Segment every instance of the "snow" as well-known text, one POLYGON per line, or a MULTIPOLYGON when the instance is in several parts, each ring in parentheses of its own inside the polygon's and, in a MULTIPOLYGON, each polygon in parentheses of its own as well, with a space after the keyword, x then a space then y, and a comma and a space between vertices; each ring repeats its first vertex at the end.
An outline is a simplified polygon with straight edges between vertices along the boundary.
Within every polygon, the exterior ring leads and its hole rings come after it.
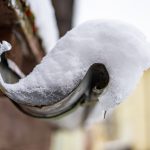
MULTIPOLYGON (((43 105, 52 104, 58 102, 67 95, 78 85, 85 75, 88 69, 92 64, 97 63, 103 63, 108 71, 110 79, 109 83, 100 97, 98 102, 96 106, 91 115, 95 120, 98 119, 99 113, 104 110, 108 110, 114 107, 119 104, 133 91, 142 75, 144 70, 150 68, 150 45, 147 41, 144 35, 137 29, 131 25, 127 25, 121 22, 102 20, 95 20, 86 22, 70 31, 62 38, 58 41, 55 47, 45 56, 40 64, 36 66, 32 72, 26 77, 22 79, 16 84, 7 84, 3 82, 2 78, 0 78, 0 88, 4 90, 6 95, 15 101, 23 104, 27 103, 31 105, 43 105)), ((1 52, 3 49, 1 46, 1 52)))

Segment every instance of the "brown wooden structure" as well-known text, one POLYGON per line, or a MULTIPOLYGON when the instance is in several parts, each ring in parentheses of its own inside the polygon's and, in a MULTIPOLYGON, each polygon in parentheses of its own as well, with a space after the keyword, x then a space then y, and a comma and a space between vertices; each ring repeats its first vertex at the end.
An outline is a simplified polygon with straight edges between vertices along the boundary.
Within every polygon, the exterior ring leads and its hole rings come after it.
MULTIPOLYGON (((33 67, 38 63, 39 63, 41 59, 44 55, 44 51, 41 45, 40 40, 36 33, 36 28, 34 24, 34 17, 31 12, 29 7, 24 4, 26 3, 22 0, 16 1, 17 3, 14 5, 11 1, 5 0, 1 0, 0 3, 0 41, 5 40, 12 44, 12 50, 5 55, 6 62, 8 58, 15 62, 20 69, 25 75, 32 71, 33 67)), ((21 113, 16 108, 3 94, 1 94, 0 101, 0 150, 22 150, 26 149, 31 150, 48 150, 50 146, 50 142, 51 128, 49 124, 43 121, 29 117, 21 113)), ((5 68, 5 64, 1 70, 2 71, 6 70, 4 74, 10 81, 14 81, 13 75, 5 68)), ((2 64, 5 63, 2 59, 2 64)))

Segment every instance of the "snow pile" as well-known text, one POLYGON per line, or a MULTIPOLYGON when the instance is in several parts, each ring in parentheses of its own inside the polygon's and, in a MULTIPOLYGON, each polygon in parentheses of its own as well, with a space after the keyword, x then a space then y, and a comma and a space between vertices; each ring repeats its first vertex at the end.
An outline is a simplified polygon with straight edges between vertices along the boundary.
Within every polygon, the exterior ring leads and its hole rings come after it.
POLYGON ((5 88, 6 92, 5 92, 9 97, 17 102, 28 103, 34 105, 39 105, 52 104, 59 101, 71 92, 79 83, 83 78, 87 71, 90 66, 95 63, 103 63, 108 71, 110 78, 108 86, 106 87, 99 100, 99 102, 93 112, 94 116, 99 116, 98 112, 101 110, 107 110, 117 105, 129 95, 133 90, 137 84, 144 71, 150 67, 150 44, 146 40, 143 34, 132 26, 117 22, 111 21, 100 21, 96 20, 87 22, 81 25, 67 33, 64 37, 60 39, 50 53, 45 56, 40 64, 36 66, 32 72, 26 77, 15 84, 9 84, 3 83, 2 79, 0 80, 1 84, 1 88, 5 88))

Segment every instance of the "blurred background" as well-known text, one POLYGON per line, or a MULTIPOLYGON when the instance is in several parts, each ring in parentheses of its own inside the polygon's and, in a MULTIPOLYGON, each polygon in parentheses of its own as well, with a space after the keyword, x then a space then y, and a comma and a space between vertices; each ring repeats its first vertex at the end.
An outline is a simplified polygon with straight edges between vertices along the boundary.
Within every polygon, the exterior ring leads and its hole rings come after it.
MULTIPOLYGON (((50 51, 60 37, 61 37, 72 28, 88 20, 95 19, 114 19, 123 21, 132 24, 140 29, 147 37, 150 41, 150 22, 149 18, 150 14, 150 0, 11 0, 9 1, 5 0, 0 2, 0 40, 8 40, 13 46, 13 50, 7 53, 6 58, 12 62, 7 65, 16 72, 15 63, 20 69, 19 75, 26 75, 31 72, 35 65, 40 62, 40 61, 45 54, 50 51)), ((135 90, 129 98, 121 104, 100 123, 94 125, 89 129, 79 128, 67 130, 65 129, 59 128, 46 121, 29 117, 22 113, 1 93, 0 104, 0 150, 22 150, 26 149, 31 150, 106 150, 150 150, 150 121, 149 117, 150 113, 150 71, 145 72, 143 77, 135 90)), ((6 70, 6 75, 12 83, 13 78, 6 70)))

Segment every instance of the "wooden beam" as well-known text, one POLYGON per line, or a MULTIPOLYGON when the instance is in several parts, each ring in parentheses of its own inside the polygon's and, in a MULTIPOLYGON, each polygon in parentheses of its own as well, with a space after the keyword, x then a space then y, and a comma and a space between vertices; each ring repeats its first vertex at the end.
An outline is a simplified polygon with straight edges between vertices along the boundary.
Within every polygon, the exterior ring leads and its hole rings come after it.
POLYGON ((60 37, 64 35, 66 32, 72 28, 72 24, 73 10, 74 0, 52 0, 52 3, 55 10, 55 14, 57 22, 58 30, 59 28, 59 33, 60 37))

